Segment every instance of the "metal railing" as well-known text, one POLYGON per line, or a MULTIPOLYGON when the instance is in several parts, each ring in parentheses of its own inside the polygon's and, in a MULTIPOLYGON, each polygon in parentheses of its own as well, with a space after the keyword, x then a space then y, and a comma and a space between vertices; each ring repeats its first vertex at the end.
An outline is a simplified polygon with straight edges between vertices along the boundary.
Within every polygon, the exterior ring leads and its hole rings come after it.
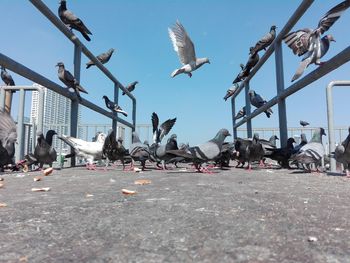
MULTIPOLYGON (((80 104, 86 107, 111 119, 112 119, 112 126, 115 131, 117 128, 117 121, 129 127, 134 131, 136 127, 136 99, 113 75, 87 48, 63 23, 41 0, 29 0, 40 12, 74 44, 74 76, 80 83, 81 53, 85 54, 114 84, 114 102, 118 104, 118 99, 119 89, 125 92, 128 97, 132 100, 132 123, 129 122, 118 117, 117 113, 112 113, 83 98, 80 102, 68 89, 62 87, 54 82, 37 73, 12 59, 1 53, 0 54, 0 64, 6 68, 14 72, 59 94, 70 99, 71 101, 70 136, 77 137, 78 121, 78 106, 80 104)), ((75 164, 75 160, 72 158, 71 162, 73 167, 75 164)))
POLYGON ((283 37, 287 34, 303 15, 312 4, 314 0, 304 0, 297 9, 276 37, 274 41, 270 46, 257 64, 252 70, 247 78, 241 82, 237 90, 232 97, 231 101, 233 125, 233 132, 235 139, 237 136, 237 128, 246 123, 247 125, 247 137, 252 137, 252 130, 251 119, 252 119, 274 105, 278 104, 280 138, 283 146, 285 146, 288 138, 287 125, 287 120, 285 100, 286 98, 332 71, 349 61, 350 61, 350 47, 346 48, 323 64, 322 67, 317 68, 292 85, 285 89, 284 86, 283 58, 282 51, 282 43, 283 37), (250 102, 248 93, 249 89, 249 82, 272 54, 275 51, 276 78, 277 86, 277 95, 266 103, 265 105, 251 112, 250 102), (238 95, 243 89, 245 87, 246 118, 236 123, 234 116, 236 115, 235 100, 238 95))

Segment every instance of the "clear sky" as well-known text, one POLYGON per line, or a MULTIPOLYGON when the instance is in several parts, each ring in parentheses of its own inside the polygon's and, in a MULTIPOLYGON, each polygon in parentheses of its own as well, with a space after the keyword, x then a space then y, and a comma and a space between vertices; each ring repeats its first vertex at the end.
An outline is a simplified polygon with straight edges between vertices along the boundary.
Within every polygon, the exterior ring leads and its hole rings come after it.
MULTIPOLYGON (((259 0, 243 1, 221 0, 99 0, 67 0, 67 7, 81 18, 93 34, 91 43, 86 41, 76 32, 81 41, 96 55, 113 47, 116 51, 106 67, 125 85, 135 80, 140 81, 134 93, 137 99, 137 123, 151 123, 151 112, 157 112, 161 121, 170 118, 177 117, 177 122, 172 131, 178 134, 179 141, 189 142, 195 144, 211 139, 220 128, 232 129, 230 101, 224 102, 223 97, 239 70, 239 64, 247 62, 249 47, 269 31, 270 26, 274 24, 281 29, 302 1, 259 0), (208 57, 212 64, 206 64, 194 73, 191 79, 186 75, 179 75, 173 79, 169 76, 173 70, 179 67, 180 63, 169 38, 167 28, 173 24, 178 18, 183 24, 195 45, 197 57, 208 57)), ((0 46, 1 52, 61 85, 57 77, 56 63, 60 61, 65 63, 67 69, 73 72, 73 45, 27 0, 1 0, 2 40, 0 46)), ((287 99, 288 126, 297 127, 300 119, 309 121, 312 126, 327 126, 326 108, 325 87, 332 80, 345 80, 350 78, 350 68, 348 63, 344 66, 287 99)), ((86 71, 84 64, 89 60, 83 56, 82 61, 81 84, 90 93, 82 96, 104 107, 102 98, 105 94, 112 97, 113 91, 113 84, 94 67, 86 71)), ((268 100, 276 95, 274 55, 251 81, 251 88, 268 100)), ((349 9, 329 31, 337 39, 324 59, 325 61, 347 47, 350 42, 349 22, 350 18, 349 9)), ((293 29, 316 27, 321 16, 341 0, 317 0, 293 29)), ((350 126, 348 101, 350 96, 350 88, 337 88, 334 95, 335 103, 335 121, 338 126, 350 126)), ((285 85, 287 88, 300 60, 284 45, 283 49, 284 59, 285 85)), ((278 127, 277 106, 273 107, 274 115, 268 120, 264 113, 253 120, 253 127, 278 127)), ((110 120, 84 108, 82 116, 84 123, 106 123, 110 120)), ((131 104, 128 98, 120 97, 120 106, 130 113, 129 121, 131 121, 131 104)), ((60 0, 44 0, 45 3, 56 15, 60 0)), ((12 73, 17 84, 31 85, 31 82, 12 73)), ((238 109, 244 105, 244 95, 242 92, 236 102, 238 109)), ((312 71, 316 67, 312 64, 305 73, 312 71)), ((16 108, 17 99, 13 100, 16 108)))

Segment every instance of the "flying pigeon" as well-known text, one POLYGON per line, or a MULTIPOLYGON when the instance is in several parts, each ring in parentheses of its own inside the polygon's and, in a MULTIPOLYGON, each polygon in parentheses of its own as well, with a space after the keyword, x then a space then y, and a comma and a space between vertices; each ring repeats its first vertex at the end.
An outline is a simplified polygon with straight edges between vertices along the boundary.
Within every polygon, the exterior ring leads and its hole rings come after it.
POLYGON ((322 128, 318 128, 314 133, 312 138, 310 142, 301 147, 298 152, 292 155, 290 159, 297 162, 302 164, 305 165, 308 170, 311 171, 311 167, 310 166, 311 164, 315 164, 318 171, 318 167, 321 163, 322 158, 324 157, 325 151, 324 147, 322 143, 322 135, 326 135, 324 129, 322 128))
POLYGON ((237 77, 233 80, 232 84, 235 84, 243 80, 249 75, 249 70, 248 72, 243 64, 240 64, 241 71, 238 73, 237 77))
POLYGON ((268 33, 256 43, 255 47, 250 50, 250 54, 252 54, 252 55, 264 49, 265 51, 267 47, 271 45, 276 36, 276 28, 278 28, 274 25, 270 27, 270 32, 268 33))
POLYGON ((0 169, 2 169, 5 165, 14 163, 13 159, 15 152, 15 147, 14 145, 17 140, 17 134, 16 125, 10 114, 3 110, 0 110, 0 169))
POLYGON ((236 91, 238 88, 239 87, 237 83, 235 83, 232 87, 228 89, 226 94, 224 98, 223 98, 226 102, 227 100, 227 99, 231 97, 236 91))
POLYGON ((292 81, 296 80, 302 75, 304 71, 309 65, 313 63, 317 65, 321 65, 323 63, 319 60, 328 52, 330 46, 330 42, 335 41, 332 35, 327 35, 321 38, 321 35, 329 29, 340 17, 343 13, 350 5, 350 1, 346 0, 337 5, 328 11, 320 20, 316 29, 305 28, 288 34, 283 39, 288 46, 293 50, 293 53, 299 56, 305 55, 300 65, 292 79, 292 81))
POLYGON ((300 125, 304 127, 310 124, 306 121, 300 120, 300 125))
POLYGON ((278 162, 279 165, 283 168, 290 168, 289 164, 289 160, 292 154, 292 152, 294 149, 294 145, 293 145, 295 142, 294 138, 288 138, 286 147, 279 148, 274 150, 273 151, 271 155, 269 155, 269 158, 278 162))
POLYGON ((60 5, 58 9, 58 14, 60 18, 65 25, 71 29, 74 29, 80 32, 87 41, 91 41, 90 37, 87 35, 93 35, 90 31, 78 17, 69 10, 67 10, 66 4, 66 0, 60 0, 60 5))
POLYGON ((187 161, 191 161, 194 165, 198 172, 206 172, 206 169, 201 169, 201 164, 206 163, 204 162, 212 161, 218 158, 221 153, 223 144, 226 137, 231 135, 227 129, 220 129, 214 138, 207 142, 194 147, 190 147, 185 150, 171 150, 166 152, 176 155, 174 156, 184 157, 187 161))
MULTIPOLYGON (((249 96, 251 104, 257 108, 259 108, 263 106, 263 105, 267 103, 262 97, 253 90, 250 90, 248 94, 249 94, 249 96)), ((273 112, 270 108, 265 111, 264 111, 267 117, 270 118, 270 117, 273 112)))
POLYGON ((345 171, 346 171, 346 176, 349 177, 350 177, 350 128, 348 129, 349 133, 347 137, 341 144, 337 145, 334 153, 334 157, 338 163, 339 162, 342 163, 345 171))
MULTIPOLYGON (((112 48, 110 49, 106 52, 101 54, 96 57, 99 61, 103 64, 107 63, 110 59, 112 55, 115 50, 112 48)), ((90 62, 86 63, 86 69, 87 69, 92 66, 96 64, 92 61, 88 61, 90 62)))
POLYGON ((57 137, 66 143, 73 148, 74 148, 75 154, 76 156, 84 158, 87 162, 86 167, 89 169, 95 170, 96 168, 94 162, 95 160, 99 160, 102 159, 103 153, 102 155, 103 145, 106 137, 104 133, 99 133, 95 142, 89 142, 76 138, 64 135, 60 136, 62 137, 57 137))
POLYGON ((103 147, 103 151, 102 149, 103 154, 107 159, 106 168, 108 165, 110 160, 111 161, 113 162, 119 160, 121 161, 123 166, 123 171, 125 168, 125 163, 124 161, 125 157, 129 155, 127 150, 125 148, 122 143, 122 140, 117 140, 116 137, 114 130, 111 130, 107 136, 104 142, 103 147))
POLYGON ((35 154, 30 154, 25 157, 28 166, 34 164, 39 164, 39 168, 42 169, 44 164, 48 164, 51 168, 52 167, 52 163, 57 160, 57 155, 56 151, 52 146, 53 136, 57 134, 54 130, 50 130, 46 133, 46 137, 45 138, 42 132, 38 132, 37 137, 38 135, 37 144, 35 148, 34 153, 35 154))
POLYGON ((246 113, 246 107, 244 107, 246 106, 242 107, 242 109, 238 112, 234 118, 236 120, 241 119, 239 118, 245 117, 246 113))
POLYGON ((65 67, 63 63, 62 62, 58 62, 56 66, 57 68, 58 66, 58 77, 67 87, 68 88, 72 88, 76 94, 79 100, 81 100, 80 91, 84 93, 88 94, 88 93, 79 83, 74 77, 68 70, 65 70, 65 67))
POLYGON ((106 107, 114 112, 120 113, 124 115, 126 117, 128 116, 127 112, 123 111, 121 107, 115 103, 109 100, 110 99, 106 96, 103 96, 103 98, 105 101, 106 107))
MULTIPOLYGON (((15 83, 12 77, 6 70, 4 66, 1 66, 1 78, 7 86, 15 86, 15 83)), ((14 93, 17 91, 12 91, 12 93, 14 93)))
POLYGON ((206 63, 210 63, 209 58, 196 58, 195 50, 194 45, 182 24, 178 20, 172 28, 168 28, 169 35, 171 40, 173 44, 174 49, 177 53, 179 57, 180 61, 184 66, 175 70, 171 75, 172 78, 179 74, 183 73, 188 74, 189 77, 193 77, 191 72, 197 69, 206 63))
POLYGON ((132 135, 132 143, 129 148, 129 152, 132 160, 130 169, 132 170, 134 166, 134 162, 137 161, 139 161, 140 162, 142 166, 142 170, 144 170, 146 161, 150 158, 150 154, 149 147, 141 142, 136 132, 133 132, 132 135))
POLYGON ((176 118, 172 119, 169 119, 164 122, 159 126, 159 120, 158 116, 154 111, 152 114, 151 120, 152 118, 153 136, 153 142, 156 143, 160 143, 163 138, 168 134, 174 125, 176 121, 176 118))
MULTIPOLYGON (((130 92, 132 92, 135 88, 138 83, 138 81, 135 81, 131 83, 126 87, 125 88, 130 92)), ((124 95, 127 93, 123 92, 122 95, 124 95)))

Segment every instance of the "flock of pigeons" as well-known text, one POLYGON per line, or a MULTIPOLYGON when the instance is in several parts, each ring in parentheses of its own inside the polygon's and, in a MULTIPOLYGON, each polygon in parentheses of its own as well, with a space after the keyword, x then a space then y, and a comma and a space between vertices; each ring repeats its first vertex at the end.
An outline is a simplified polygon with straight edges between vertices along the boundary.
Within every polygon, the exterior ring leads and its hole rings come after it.
MULTIPOLYGON (((291 163, 300 168, 311 171, 313 164, 317 170, 325 153, 322 143, 322 135, 326 135, 321 127, 315 132, 311 141, 307 142, 305 134, 301 134, 301 143, 296 146, 293 138, 289 138, 285 148, 276 148, 277 136, 273 136, 268 140, 260 139, 258 133, 251 139, 238 138, 232 143, 225 142, 226 137, 231 135, 227 129, 220 129, 214 138, 202 144, 191 147, 187 144, 177 144, 177 136, 173 133, 164 145, 160 142, 168 134, 176 122, 176 118, 167 120, 160 125, 158 115, 153 112, 152 117, 153 132, 154 136, 151 146, 147 141, 142 143, 137 134, 133 131, 132 142, 129 149, 125 149, 122 138, 117 139, 114 131, 110 131, 108 135, 101 133, 97 135, 95 141, 89 142, 76 138, 64 135, 58 137, 72 147, 75 151, 66 157, 76 156, 85 159, 88 169, 96 169, 95 161, 106 159, 106 164, 120 160, 125 170, 125 163, 131 162, 130 169, 134 169, 135 162, 140 162, 143 171, 147 161, 154 162, 159 168, 167 169, 166 164, 173 163, 176 167, 178 162, 192 163, 197 171, 208 172, 208 167, 203 167, 203 163, 215 163, 224 166, 228 166, 230 160, 236 160, 242 167, 247 163, 247 169, 251 169, 252 163, 258 162, 264 167, 266 158, 275 159, 282 168, 290 168, 291 163)), ((305 55, 291 81, 298 79, 310 64, 322 65, 321 58, 327 53, 331 41, 335 41, 332 35, 320 36, 326 31, 338 20, 341 15, 350 5, 350 0, 346 0, 335 6, 322 17, 316 29, 303 29, 290 33, 283 38, 285 42, 297 56, 305 55)), ((0 111, 0 169, 4 169, 10 165, 15 169, 22 165, 37 165, 40 169, 46 164, 50 166, 57 158, 57 154, 52 145, 52 139, 56 132, 52 130, 48 131, 45 137, 39 132, 34 153, 26 155, 24 161, 14 164, 13 160, 15 149, 14 145, 17 139, 16 125, 10 115, 4 111, 0 111)), ((194 45, 184 27, 178 20, 173 27, 169 28, 168 32, 174 48, 178 55, 182 66, 172 72, 171 77, 186 73, 191 78, 193 72, 205 64, 210 62, 208 58, 197 58, 194 45)), ((233 82, 233 87, 228 90, 224 98, 226 100, 232 96, 238 89, 238 83, 246 79, 259 60, 259 52, 268 48, 275 39, 277 26, 272 25, 268 33, 262 38, 250 49, 248 61, 245 65, 241 64, 241 70, 233 82)), ((86 40, 90 41, 91 32, 79 18, 66 8, 66 0, 60 0, 58 14, 63 23, 70 29, 79 31, 86 40)), ((73 89, 78 99, 81 100, 80 92, 87 93, 76 78, 65 68, 64 63, 60 62, 56 65, 58 69, 58 77, 69 89, 73 89)), ((349 134, 345 141, 337 147, 334 153, 334 157, 343 164, 348 176, 350 167, 350 128, 349 134)), ((267 103, 255 90, 249 90, 250 103, 257 108, 267 103)), ((106 96, 103 96, 107 108, 114 112, 120 113, 127 117, 126 112, 106 96)), ((2 65, 1 70, 1 77, 6 85, 14 86, 14 80, 2 65)), ((114 51, 113 48, 96 57, 103 65, 109 61, 114 51)), ((247 111, 244 106, 234 118, 238 119, 244 117, 247 111)), ((135 81, 126 87, 129 92, 133 91, 139 82, 135 81)), ((94 65, 94 61, 89 61, 86 65, 86 70, 94 65)), ((268 119, 273 112, 268 108, 265 112, 268 119)), ((307 122, 300 123, 304 126, 307 122)))

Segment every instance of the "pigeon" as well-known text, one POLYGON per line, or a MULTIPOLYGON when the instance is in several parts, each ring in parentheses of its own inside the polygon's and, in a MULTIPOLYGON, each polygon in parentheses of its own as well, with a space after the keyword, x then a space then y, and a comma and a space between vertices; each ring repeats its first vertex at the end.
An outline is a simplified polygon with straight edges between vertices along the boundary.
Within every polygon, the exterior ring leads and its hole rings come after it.
POLYGON ((223 167, 229 167, 230 160, 233 160, 235 156, 234 153, 234 143, 224 142, 222 148, 221 153, 219 156, 215 161, 216 165, 220 165, 221 170, 223 167))
POLYGON ((308 141, 306 137, 306 134, 304 133, 303 132, 300 136, 300 143, 296 146, 294 148, 292 152, 292 154, 293 154, 297 153, 300 149, 302 147, 306 144, 308 143, 308 141))
POLYGON ((17 140, 17 132, 16 125, 10 114, 3 110, 0 110, 0 169, 3 169, 4 166, 8 164, 12 164, 14 163, 13 159, 15 152, 15 144, 17 140))
POLYGON ((256 132, 253 136, 253 138, 247 146, 246 151, 246 159, 248 163, 248 165, 247 169, 250 170, 251 170, 251 163, 254 161, 260 161, 260 165, 263 166, 262 160, 265 154, 265 151, 263 145, 260 143, 259 138, 259 134, 257 133, 256 132))
POLYGON ((258 62, 260 58, 258 52, 254 52, 254 47, 250 47, 250 55, 246 64, 244 68, 244 70, 248 72, 248 76, 250 72, 258 62))
POLYGON ((193 163, 198 172, 208 172, 208 170, 201 168, 201 164, 209 161, 213 161, 219 157, 221 153, 223 143, 226 137, 231 135, 227 129, 220 129, 214 138, 207 142, 184 150, 171 150, 166 153, 170 153, 176 156, 183 157, 188 161, 194 162, 193 163))
POLYGON ((226 102, 227 100, 227 99, 231 97, 236 91, 238 88, 239 87, 237 83, 235 83, 232 87, 228 89, 226 94, 224 98, 223 98, 226 102))
POLYGON ((176 121, 176 118, 170 119, 169 119, 164 122, 159 126, 159 120, 158 116, 154 111, 152 114, 151 120, 152 118, 153 134, 153 142, 156 143, 160 143, 163 138, 168 134, 174 125, 176 121))
POLYGON ((242 168, 245 164, 246 160, 246 152, 248 144, 250 144, 250 140, 239 138, 237 138, 234 142, 234 146, 235 150, 234 154, 235 154, 234 158, 236 159, 238 163, 237 162, 236 168, 237 168, 241 165, 242 168))
POLYGON ((300 120, 300 125, 304 127, 310 124, 306 121, 300 120))
POLYGON ((292 79, 292 81, 296 80, 302 75, 304 71, 309 65, 313 63, 317 65, 321 65, 323 63, 319 60, 328 52, 330 46, 330 42, 335 41, 334 37, 331 35, 327 35, 321 38, 321 35, 329 29, 340 17, 343 13, 350 5, 350 1, 347 0, 340 3, 328 11, 321 19, 316 29, 305 28, 288 34, 283 39, 286 44, 292 49, 294 54, 300 56, 305 55, 300 65, 292 79))
POLYGON ((249 74, 250 73, 246 70, 244 65, 242 64, 240 64, 241 70, 238 74, 236 78, 233 80, 232 84, 234 84, 239 82, 245 79, 249 74))
POLYGON ((269 156, 270 159, 277 161, 279 165, 283 168, 287 168, 290 169, 289 162, 289 160, 291 156, 294 149, 294 147, 293 145, 295 142, 294 138, 288 138, 286 147, 275 149, 269 156))
POLYGON ((79 100, 81 101, 80 91, 85 93, 88 94, 88 93, 79 83, 69 71, 65 70, 65 67, 63 63, 62 62, 58 62, 56 66, 57 68, 58 66, 58 77, 67 87, 68 88, 72 88, 76 94, 79 100))
POLYGON ((336 146, 334 154, 334 158, 335 158, 337 162, 342 163, 345 171, 346 171, 346 176, 349 177, 350 177, 350 126, 348 130, 349 132, 349 133, 346 139, 340 144, 336 146))
MULTIPOLYGON (((15 86, 15 83, 12 77, 6 70, 4 66, 1 66, 1 78, 4 82, 6 85, 7 86, 15 86)), ((10 91, 13 93, 15 93, 15 91, 10 91)))
MULTIPOLYGON (((138 81, 135 81, 133 82, 126 87, 126 89, 130 92, 132 92, 135 88, 138 83, 138 81)), ((124 95, 127 93, 123 92, 122 95, 124 95)))
POLYGON ((234 118, 236 120, 241 119, 239 118, 245 117, 246 113, 246 108, 244 105, 244 108, 243 106, 241 110, 240 108, 240 110, 236 115, 234 118))
POLYGON ((276 135, 272 135, 269 140, 261 139, 259 139, 259 141, 262 145, 264 149, 264 155, 265 157, 269 157, 273 152, 276 148, 276 140, 280 140, 279 139, 276 135))
POLYGON ((311 141, 300 148, 298 152, 292 155, 290 159, 299 163, 306 166, 307 170, 311 171, 311 167, 310 166, 311 164, 315 164, 318 171, 318 167, 321 163, 322 158, 324 157, 325 151, 324 147, 322 143, 322 135, 326 135, 324 129, 322 128, 318 128, 314 133, 311 141))
POLYGON ((132 160, 130 169, 132 170, 134 166, 134 162, 137 161, 141 162, 142 168, 142 170, 144 170, 146 161, 150 158, 150 154, 149 147, 141 142, 136 132, 133 132, 132 135, 132 143, 129 148, 129 152, 132 160))
MULTIPOLYGON (((107 63, 110 59, 112 55, 115 50, 112 48, 110 49, 106 52, 101 54, 96 57, 99 61, 103 64, 107 63)), ((86 63, 86 69, 87 69, 92 66, 96 64, 92 61, 88 61, 90 62, 86 63)))
POLYGON ((254 47, 250 50, 250 54, 254 55, 256 53, 264 49, 265 51, 267 47, 271 45, 276 36, 276 28, 278 28, 274 25, 270 27, 270 32, 268 33, 256 43, 255 47, 254 47))
POLYGON ((174 77, 182 73, 188 74, 189 77, 193 77, 191 72, 197 69, 206 63, 210 63, 209 58, 196 58, 195 50, 194 45, 191 40, 182 24, 178 20, 172 28, 168 28, 169 35, 173 45, 175 51, 176 51, 183 66, 181 68, 174 70, 170 77, 174 77))
MULTIPOLYGON (((263 106, 263 105, 267 103, 262 97, 253 90, 250 90, 248 94, 249 94, 251 104, 257 108, 259 108, 263 106)), ((270 117, 273 112, 270 108, 265 111, 264 111, 267 117, 270 118, 270 117)))
POLYGON ((110 131, 105 140, 103 146, 102 150, 103 154, 107 159, 106 168, 108 165, 110 160, 111 161, 113 162, 119 160, 121 161, 123 166, 123 171, 125 168, 125 164, 124 160, 125 158, 128 154, 128 152, 123 145, 122 142, 121 138, 117 140, 116 141, 116 136, 114 130, 110 130, 110 131))
POLYGON ((151 144, 150 149, 151 157, 153 161, 157 162, 157 166, 158 168, 161 161, 162 165, 161 169, 165 170, 167 169, 166 165, 172 158, 173 160, 173 155, 166 152, 172 150, 177 150, 179 149, 177 143, 177 136, 176 134, 172 134, 165 145, 161 145, 157 143, 151 144))
POLYGON ((109 100, 110 99, 106 96, 103 96, 103 98, 105 101, 106 107, 111 110, 112 110, 112 112, 120 113, 124 115, 126 117, 128 116, 127 112, 123 111, 122 108, 115 103, 109 100))
POLYGON ((87 163, 86 165, 87 169, 95 170, 96 168, 95 164, 94 163, 95 160, 101 160, 103 155, 102 150, 103 152, 103 145, 106 137, 104 133, 99 133, 95 142, 89 142, 76 138, 70 136, 62 135, 61 137, 57 137, 66 143, 73 148, 76 156, 84 158, 87 163))
POLYGON ((38 138, 37 140, 37 144, 34 151, 34 154, 30 154, 25 157, 27 161, 26 163, 28 166, 34 164, 39 164, 39 169, 42 169, 44 164, 48 164, 51 168, 52 167, 52 163, 57 160, 57 155, 56 151, 52 146, 53 136, 57 134, 54 130, 50 130, 46 132, 46 136, 45 138, 42 132, 38 132, 37 134, 38 138))
POLYGON ((90 37, 87 35, 93 35, 90 31, 78 17, 69 10, 67 10, 66 4, 66 0, 60 0, 60 5, 58 9, 58 14, 60 18, 65 25, 71 29, 74 29, 80 32, 87 41, 91 41, 90 37))

